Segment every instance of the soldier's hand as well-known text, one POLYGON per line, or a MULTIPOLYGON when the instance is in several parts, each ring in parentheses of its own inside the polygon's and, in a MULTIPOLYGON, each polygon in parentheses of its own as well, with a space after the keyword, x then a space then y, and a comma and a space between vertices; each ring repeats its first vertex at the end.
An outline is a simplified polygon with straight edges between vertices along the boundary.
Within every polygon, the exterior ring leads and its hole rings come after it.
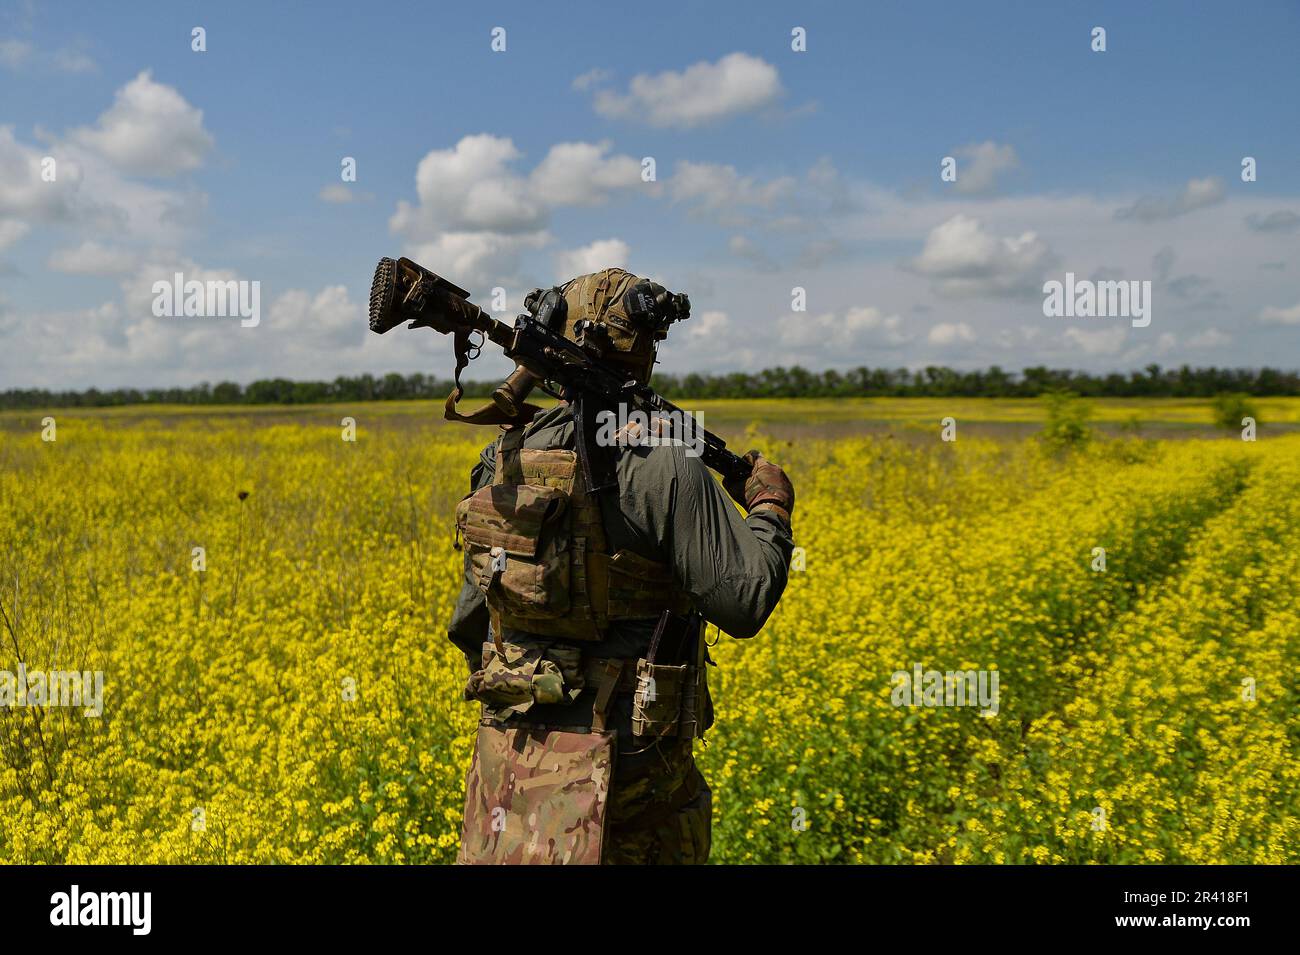
POLYGON ((793 486, 785 472, 777 465, 764 457, 757 450, 751 450, 743 458, 752 465, 753 470, 748 478, 742 481, 735 478, 724 480, 724 487, 733 499, 750 511, 763 504, 775 505, 787 518, 793 513, 795 498, 793 486))

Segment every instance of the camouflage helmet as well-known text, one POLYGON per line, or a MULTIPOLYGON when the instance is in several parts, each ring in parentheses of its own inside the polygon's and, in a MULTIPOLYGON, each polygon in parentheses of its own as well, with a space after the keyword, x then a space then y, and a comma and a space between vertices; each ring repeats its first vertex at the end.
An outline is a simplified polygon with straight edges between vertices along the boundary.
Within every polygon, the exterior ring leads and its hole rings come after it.
POLYGON ((642 384, 649 381, 655 360, 657 346, 666 336, 670 323, 688 318, 690 306, 687 295, 671 293, 662 286, 619 268, 612 268, 574 278, 560 287, 566 305, 563 331, 566 337, 595 350, 606 360, 624 368, 642 384))

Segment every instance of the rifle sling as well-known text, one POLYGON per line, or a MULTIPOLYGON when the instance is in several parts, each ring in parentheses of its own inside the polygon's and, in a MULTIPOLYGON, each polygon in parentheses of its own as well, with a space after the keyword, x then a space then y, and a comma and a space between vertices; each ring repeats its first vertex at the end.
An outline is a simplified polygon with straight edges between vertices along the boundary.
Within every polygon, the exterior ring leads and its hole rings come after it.
POLYGON ((527 424, 541 411, 540 407, 529 403, 523 403, 516 415, 508 415, 491 401, 467 415, 457 411, 457 404, 463 396, 463 387, 460 380, 461 371, 469 364, 471 345, 468 332, 457 328, 453 338, 456 361, 454 376, 455 388, 445 401, 444 419, 475 425, 527 424))

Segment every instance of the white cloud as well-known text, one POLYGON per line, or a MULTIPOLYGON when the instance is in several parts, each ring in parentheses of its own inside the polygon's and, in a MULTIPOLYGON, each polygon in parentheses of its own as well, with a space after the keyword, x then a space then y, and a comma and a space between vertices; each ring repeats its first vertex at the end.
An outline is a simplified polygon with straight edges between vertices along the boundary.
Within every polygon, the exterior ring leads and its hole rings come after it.
POLYGON ((716 62, 699 62, 680 72, 668 71, 652 75, 640 74, 633 78, 626 95, 607 90, 597 93, 594 103, 596 111, 607 118, 634 119, 659 127, 693 127, 764 108, 776 102, 783 92, 776 68, 760 58, 737 52, 723 57, 716 62))
POLYGON ((1090 356, 1106 356, 1119 354, 1127 337, 1127 329, 1123 326, 1110 327, 1092 330, 1077 328, 1066 329, 1065 337, 1069 343, 1090 356))
POLYGON ((781 322, 780 340, 782 345, 791 348, 825 348, 843 353, 858 348, 893 348, 909 342, 912 337, 906 329, 902 317, 896 314, 888 315, 874 306, 861 306, 848 309, 842 317, 836 313, 824 313, 816 316, 796 315, 781 322))
POLYGON ((520 255, 526 250, 542 248, 552 240, 546 232, 506 234, 481 231, 444 233, 431 240, 411 246, 410 255, 417 261, 454 282, 471 290, 484 290, 497 286, 508 287, 519 283, 517 273, 520 255))
POLYGON ((414 239, 431 239, 443 232, 466 232, 521 233, 537 231, 545 225, 552 209, 567 206, 590 205, 606 201, 614 191, 640 185, 639 162, 629 156, 609 156, 609 143, 564 143, 554 146, 527 178, 511 168, 521 155, 510 139, 481 134, 464 137, 451 149, 430 151, 420 162, 415 176, 419 205, 400 202, 389 227, 414 239))
POLYGON ((1258 320, 1265 323, 1292 325, 1300 324, 1300 302, 1293 306, 1284 308, 1271 306, 1264 307, 1258 315, 1258 320))
POLYGON ((1224 347, 1231 344, 1232 340, 1230 336, 1216 328, 1209 328, 1193 335, 1188 341, 1189 348, 1215 348, 1224 347))
POLYGON ((708 310, 693 316, 680 328, 679 337, 688 341, 716 340, 725 334, 729 327, 729 318, 726 312, 719 310, 708 310))
POLYGON ((1000 144, 990 141, 960 147, 954 151, 955 156, 960 158, 957 169, 957 176, 954 186, 957 192, 970 195, 986 194, 993 191, 999 174, 1019 166, 1019 161, 1013 146, 1000 144))
POLYGON ((1032 231, 1027 231, 1016 237, 996 237, 985 230, 979 220, 959 213, 930 231, 920 255, 906 264, 910 270, 934 280, 936 293, 955 298, 979 296, 1000 297, 1022 297, 1040 294, 1043 274, 1056 258, 1047 244, 1032 231))
POLYGON ((46 265, 54 271, 73 274, 102 275, 120 274, 131 271, 136 262, 136 255, 128 250, 121 248, 111 248, 100 244, 92 240, 88 240, 75 247, 57 250, 51 254, 46 265))
POLYGON ((1224 184, 1218 177, 1210 177, 1189 180, 1181 193, 1174 197, 1141 197, 1131 205, 1117 210, 1114 216, 1119 219, 1131 219, 1148 223, 1171 219, 1222 201, 1225 194, 1224 184))
POLYGON ((929 344, 941 346, 948 346, 960 343, 969 343, 975 340, 974 330, 965 322, 956 323, 941 323, 932 327, 926 337, 929 344))
POLYGON ((741 176, 733 165, 681 161, 676 165, 674 174, 669 184, 670 194, 673 202, 694 202, 710 210, 741 205, 752 205, 768 208, 791 193, 795 181, 788 176, 762 183, 754 177, 741 176))
POLYGON ((604 84, 611 77, 609 71, 601 68, 594 68, 574 78, 572 82, 572 89, 579 91, 584 91, 604 84))
POLYGON ((72 131, 71 138, 95 150, 128 174, 147 176, 172 176, 198 167, 213 144, 213 138, 203 126, 203 113, 185 100, 175 88, 154 81, 150 70, 144 70, 118 91, 112 106, 100 116, 95 125, 72 131))
POLYGON ((588 206, 604 203, 614 190, 634 188, 642 184, 640 162, 629 156, 608 156, 611 145, 607 140, 598 143, 570 142, 553 145, 544 159, 531 173, 529 185, 532 193, 547 206, 588 206))
POLYGON ((552 240, 545 227, 556 208, 591 205, 607 201, 618 191, 641 185, 638 161, 625 155, 610 155, 610 143, 557 143, 528 175, 523 175, 514 168, 521 155, 510 139, 483 134, 464 137, 453 148, 431 151, 420 161, 416 174, 418 205, 400 200, 389 227, 412 243, 413 256, 464 285, 507 285, 515 278, 521 252, 545 247, 552 240))
POLYGON ((530 194, 527 181, 509 167, 521 155, 510 139, 484 134, 465 136, 452 149, 434 150, 425 155, 417 166, 416 188, 420 203, 416 208, 403 201, 389 224, 395 231, 430 237, 441 231, 466 231, 523 232, 535 230, 545 223, 546 211, 542 203, 530 194))
POLYGON ((352 190, 346 185, 342 183, 333 183, 322 188, 318 195, 320 199, 326 202, 340 204, 352 202, 354 198, 352 190))
POLYGON ((335 285, 323 288, 313 296, 305 290, 292 289, 282 294, 271 303, 266 317, 269 327, 301 343, 313 342, 325 346, 355 343, 363 339, 366 331, 365 313, 360 304, 352 301, 345 286, 335 285))
POLYGON ((56 162, 54 182, 45 182, 41 176, 42 161, 47 152, 24 144, 15 139, 12 126, 0 126, 0 167, 6 171, 0 178, 0 218, 21 218, 41 222, 65 222, 85 217, 92 207, 79 192, 83 174, 82 166, 74 161, 56 162))
POLYGON ((374 193, 358 191, 355 186, 350 186, 342 182, 338 182, 324 186, 318 194, 318 198, 325 202, 333 204, 346 204, 356 202, 366 202, 374 199, 374 193))
POLYGON ((627 243, 616 238, 595 241, 580 248, 563 251, 555 255, 557 281, 566 281, 577 276, 591 273, 607 268, 627 268, 630 260, 630 249, 627 243))

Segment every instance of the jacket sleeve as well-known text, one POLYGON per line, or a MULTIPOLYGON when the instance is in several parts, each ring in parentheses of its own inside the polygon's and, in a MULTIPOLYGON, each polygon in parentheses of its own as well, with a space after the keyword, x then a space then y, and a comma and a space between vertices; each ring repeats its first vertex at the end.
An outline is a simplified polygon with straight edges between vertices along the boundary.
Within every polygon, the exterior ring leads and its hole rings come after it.
POLYGON ((786 587, 793 544, 791 531, 778 516, 763 510, 742 518, 737 507, 698 456, 690 456, 677 447, 672 455, 674 475, 667 513, 664 541, 679 585, 691 595, 697 608, 707 620, 735 638, 749 638, 760 632, 786 587))
MULTIPOLYGON (((488 638, 489 612, 482 594, 470 576, 469 558, 467 552, 464 558, 463 583, 447 631, 449 640, 464 653, 471 672, 480 669, 482 653, 482 645, 488 638)), ((471 493, 492 482, 495 471, 495 455, 496 441, 485 447, 481 453, 479 463, 471 470, 470 485, 471 493)))

